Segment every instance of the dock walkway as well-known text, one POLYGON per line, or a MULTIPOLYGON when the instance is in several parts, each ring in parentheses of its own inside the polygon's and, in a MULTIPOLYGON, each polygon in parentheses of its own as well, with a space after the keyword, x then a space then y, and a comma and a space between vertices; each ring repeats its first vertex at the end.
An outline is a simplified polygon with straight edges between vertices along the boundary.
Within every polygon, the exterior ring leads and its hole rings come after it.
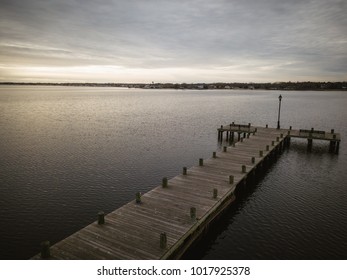
POLYGON ((216 217, 220 215, 235 199, 235 191, 244 187, 248 179, 252 179, 258 172, 266 168, 268 162, 289 143, 288 130, 291 137, 300 136, 299 132, 286 129, 281 129, 254 127, 249 126, 246 131, 241 127, 245 137, 240 137, 240 141, 228 146, 223 147, 221 152, 211 152, 211 158, 198 160, 197 165, 190 168, 183 168, 182 174, 168 180, 164 178, 162 184, 143 195, 137 194, 136 199, 104 216, 100 213, 98 220, 50 247, 47 242, 43 244, 41 254, 37 254, 33 259, 47 258, 52 259, 179 259, 193 242, 198 239, 216 217))

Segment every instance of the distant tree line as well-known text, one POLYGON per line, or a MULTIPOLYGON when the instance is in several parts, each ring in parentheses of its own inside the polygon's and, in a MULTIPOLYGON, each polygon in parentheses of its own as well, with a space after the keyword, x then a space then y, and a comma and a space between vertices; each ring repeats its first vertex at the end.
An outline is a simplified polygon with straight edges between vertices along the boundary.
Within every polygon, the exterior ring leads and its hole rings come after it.
POLYGON ((0 85, 22 85, 45 86, 77 86, 100 87, 120 87, 135 88, 158 89, 232 89, 246 89, 279 90, 347 90, 347 82, 312 82, 309 81, 305 82, 286 82, 264 83, 239 83, 235 82, 231 83, 182 83, 155 83, 153 82, 148 84, 144 83, 39 83, 31 82, 33 83, 23 82, 0 82, 0 85))

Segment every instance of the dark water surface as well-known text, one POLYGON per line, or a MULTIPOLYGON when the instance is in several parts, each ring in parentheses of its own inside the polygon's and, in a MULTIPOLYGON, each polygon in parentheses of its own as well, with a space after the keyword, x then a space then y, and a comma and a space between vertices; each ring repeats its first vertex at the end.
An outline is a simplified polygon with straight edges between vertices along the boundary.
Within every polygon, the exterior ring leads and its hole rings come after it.
POLYGON ((26 259, 37 253, 42 239, 55 243, 94 221, 99 210, 110 212, 133 199, 136 191, 145 192, 160 184, 162 176, 173 177, 181 172, 182 166, 197 165, 198 157, 208 158, 218 146, 216 127, 234 121, 275 127, 277 122, 278 95, 282 94, 281 126, 286 127, 328 130, 332 128, 341 133, 342 140, 339 155, 328 154, 328 142, 315 142, 311 153, 306 152, 306 140, 292 140, 292 144, 250 192, 242 197, 214 227, 207 237, 184 257, 203 259, 347 259, 347 151, 345 143, 347 136, 347 92, 335 92, 221 91, 132 90, 110 88, 0 86, 0 259, 26 259))

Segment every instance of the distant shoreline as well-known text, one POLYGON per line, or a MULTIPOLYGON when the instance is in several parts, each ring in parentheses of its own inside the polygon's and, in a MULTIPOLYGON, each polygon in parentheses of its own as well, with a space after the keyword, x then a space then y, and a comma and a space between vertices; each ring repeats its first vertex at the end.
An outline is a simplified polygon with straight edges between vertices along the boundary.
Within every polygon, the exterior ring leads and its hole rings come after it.
POLYGON ((175 89, 186 90, 184 89, 193 90, 193 89, 200 90, 214 89, 227 90, 239 90, 243 89, 248 90, 310 90, 318 91, 331 90, 338 90, 343 91, 347 90, 347 82, 287 82, 265 83, 152 83, 100 83, 50 83, 28 82, 0 82, 0 85, 19 86, 17 85, 30 86, 64 86, 87 87, 112 87, 129 88, 152 89, 175 89))

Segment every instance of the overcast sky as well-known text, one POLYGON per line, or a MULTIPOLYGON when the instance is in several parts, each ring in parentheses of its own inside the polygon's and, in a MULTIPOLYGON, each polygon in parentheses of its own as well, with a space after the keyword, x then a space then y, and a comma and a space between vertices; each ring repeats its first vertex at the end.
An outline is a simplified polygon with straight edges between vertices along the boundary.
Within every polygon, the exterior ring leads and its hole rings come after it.
POLYGON ((0 0, 0 81, 111 82, 229 82, 322 81, 347 81, 347 0, 341 0, 166 0, 0 0))

